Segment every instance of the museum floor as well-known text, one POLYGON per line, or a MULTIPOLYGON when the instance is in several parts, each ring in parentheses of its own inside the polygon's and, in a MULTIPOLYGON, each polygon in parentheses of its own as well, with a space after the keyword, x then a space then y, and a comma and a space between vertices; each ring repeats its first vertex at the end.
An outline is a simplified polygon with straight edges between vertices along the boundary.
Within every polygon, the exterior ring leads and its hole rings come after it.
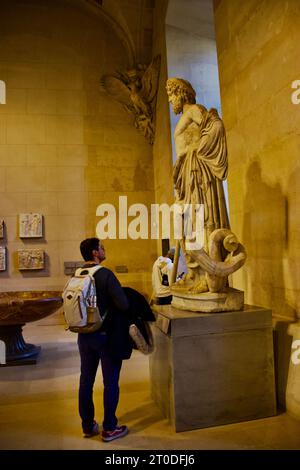
MULTIPOLYGON (((0 368, 1 399, 0 404, 0 449, 113 449, 117 450, 148 449, 170 450, 179 449, 300 449, 300 423, 283 412, 276 417, 180 433, 175 433, 152 401, 149 392, 149 377, 148 358, 138 352, 134 352, 132 359, 124 362, 121 380, 121 395, 119 407, 120 422, 128 425, 130 429, 129 435, 119 440, 104 444, 98 436, 91 439, 82 439, 79 418, 77 412, 77 391, 79 372, 79 360, 76 343, 76 335, 64 331, 63 325, 47 325, 35 323, 24 327, 24 336, 27 341, 42 345, 42 351, 38 365, 0 368)), ((95 391, 96 417, 100 422, 102 417, 101 378, 98 374, 95 391)))

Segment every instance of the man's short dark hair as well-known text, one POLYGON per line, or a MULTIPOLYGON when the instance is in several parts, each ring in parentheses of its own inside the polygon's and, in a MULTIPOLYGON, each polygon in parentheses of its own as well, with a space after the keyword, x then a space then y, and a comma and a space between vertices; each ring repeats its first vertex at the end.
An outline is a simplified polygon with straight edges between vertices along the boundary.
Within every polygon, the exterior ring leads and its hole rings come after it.
POLYGON ((80 251, 82 256, 85 261, 92 261, 94 258, 93 254, 93 250, 97 250, 98 252, 100 241, 98 238, 94 237, 95 238, 89 238, 82 241, 80 245, 80 251))

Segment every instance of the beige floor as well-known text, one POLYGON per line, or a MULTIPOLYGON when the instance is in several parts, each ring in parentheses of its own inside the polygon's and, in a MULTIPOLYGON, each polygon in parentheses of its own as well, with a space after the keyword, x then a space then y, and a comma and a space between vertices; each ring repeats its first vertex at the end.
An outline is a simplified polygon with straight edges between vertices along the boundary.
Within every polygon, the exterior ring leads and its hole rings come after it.
MULTIPOLYGON (((134 352, 132 359, 124 362, 121 379, 121 396, 118 411, 120 422, 128 425, 130 429, 129 435, 111 443, 102 443, 98 436, 91 439, 83 439, 77 409, 77 392, 79 372, 79 360, 76 343, 76 335, 65 331, 61 325, 40 325, 36 323, 24 327, 24 336, 27 342, 42 345, 42 351, 38 365, 0 368, 0 449, 104 449, 108 450, 155 449, 162 450, 171 449, 300 449, 300 423, 283 412, 276 417, 229 425, 180 433, 175 433, 151 400, 149 389, 148 359, 138 352, 134 352)), ((96 418, 101 422, 102 416, 102 392, 101 377, 99 373, 95 389, 96 418)))

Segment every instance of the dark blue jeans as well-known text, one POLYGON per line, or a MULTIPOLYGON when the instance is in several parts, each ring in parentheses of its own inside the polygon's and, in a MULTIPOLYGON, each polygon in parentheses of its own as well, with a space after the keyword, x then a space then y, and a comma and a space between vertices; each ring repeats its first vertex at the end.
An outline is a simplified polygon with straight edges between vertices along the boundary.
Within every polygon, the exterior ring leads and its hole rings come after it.
POLYGON ((78 334, 78 344, 81 361, 81 370, 79 392, 79 412, 82 422, 82 427, 84 431, 89 431, 93 428, 94 415, 93 388, 97 370, 100 360, 102 371, 104 390, 103 397, 104 411, 103 430, 114 430, 117 424, 116 411, 119 399, 119 377, 122 364, 122 360, 116 360, 110 357, 108 349, 107 336, 95 331, 94 333, 82 334, 78 334))

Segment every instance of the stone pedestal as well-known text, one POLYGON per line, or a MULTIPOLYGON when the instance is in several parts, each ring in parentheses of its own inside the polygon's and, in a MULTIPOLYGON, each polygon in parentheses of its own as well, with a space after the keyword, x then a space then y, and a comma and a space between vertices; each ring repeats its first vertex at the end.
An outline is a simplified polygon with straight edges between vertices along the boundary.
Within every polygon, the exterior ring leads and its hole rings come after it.
POLYGON ((272 416, 276 413, 273 352, 272 316, 271 311, 260 307, 245 306, 243 311, 203 314, 178 310, 169 305, 153 307, 158 319, 154 328, 155 351, 150 357, 150 371, 152 396, 164 415, 170 420, 176 431, 183 431, 272 416))

